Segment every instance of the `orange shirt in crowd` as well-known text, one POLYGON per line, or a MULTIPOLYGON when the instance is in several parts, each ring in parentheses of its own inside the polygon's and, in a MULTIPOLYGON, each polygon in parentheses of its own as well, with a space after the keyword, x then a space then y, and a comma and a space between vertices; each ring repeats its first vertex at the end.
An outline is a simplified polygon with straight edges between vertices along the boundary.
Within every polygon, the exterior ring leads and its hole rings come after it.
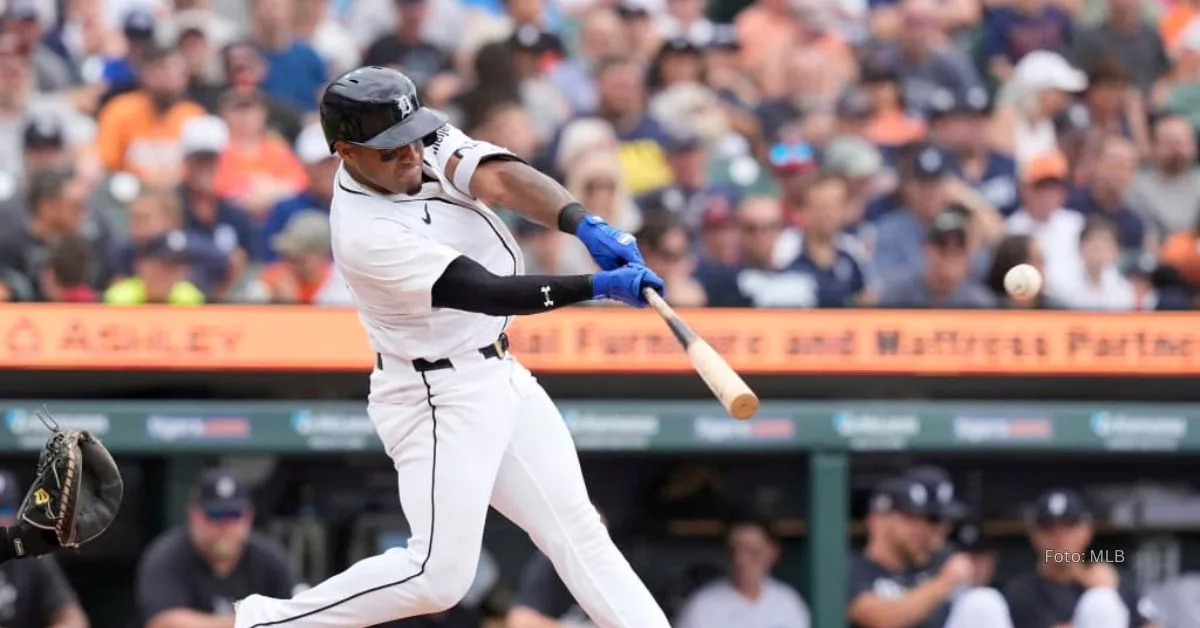
POLYGON ((280 286, 289 281, 294 281, 296 292, 296 304, 312 305, 317 294, 324 286, 329 277, 331 266, 327 266, 322 273, 311 282, 306 283, 299 281, 287 266, 286 262, 276 262, 265 268, 262 272, 259 279, 271 295, 276 295, 280 293, 280 286))
POLYGON ((922 139, 926 134, 926 125, 921 119, 909 116, 902 112, 892 112, 892 113, 876 115, 869 120, 865 132, 866 137, 874 144, 882 146, 898 146, 922 139))
POLYGON ((1189 2, 1178 2, 1167 10, 1159 20, 1159 32, 1165 48, 1169 53, 1176 48, 1179 38, 1185 30, 1198 15, 1196 6, 1189 2))
POLYGON ((241 199, 252 195, 263 186, 268 186, 273 190, 283 189, 281 196, 290 196, 301 193, 308 185, 306 171, 297 157, 282 140, 274 136, 270 136, 252 147, 231 143, 220 156, 215 177, 215 186, 218 194, 227 198, 241 199))
POLYGON ((777 13, 756 5, 751 5, 739 13, 735 19, 734 25, 737 38, 742 48, 741 54, 744 67, 752 71, 758 71, 766 61, 768 56, 791 46, 796 36, 795 25, 791 20, 783 18, 777 13))
POLYGON ((1171 234, 1164 243, 1160 252, 1160 261, 1175 268, 1189 285, 1200 286, 1200 240, 1194 232, 1189 231, 1171 234))
POLYGON ((147 95, 139 90, 114 97, 100 112, 98 118, 96 148, 101 163, 110 171, 129 171, 148 185, 165 186, 173 185, 179 181, 182 159, 180 143, 182 125, 190 118, 204 115, 205 111, 200 105, 187 101, 178 102, 160 115, 147 95))

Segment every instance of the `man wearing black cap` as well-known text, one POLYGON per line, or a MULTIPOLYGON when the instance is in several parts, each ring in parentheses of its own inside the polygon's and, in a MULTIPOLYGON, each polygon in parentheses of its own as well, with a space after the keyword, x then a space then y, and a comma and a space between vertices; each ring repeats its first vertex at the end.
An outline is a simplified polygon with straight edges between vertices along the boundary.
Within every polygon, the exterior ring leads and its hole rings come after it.
POLYGON ((936 572, 925 570, 929 560, 930 519, 937 510, 936 496, 930 495, 923 484, 906 478, 893 478, 879 483, 871 496, 867 518, 868 539, 864 551, 852 560, 850 568, 850 602, 847 614, 853 628, 911 627, 916 628, 1010 628, 1014 627, 1001 594, 993 589, 973 586, 972 562, 964 555, 949 556, 936 572))
POLYGON ((910 469, 905 473, 905 477, 924 486, 928 495, 932 497, 934 504, 930 521, 929 549, 931 553, 931 566, 937 567, 957 549, 948 542, 951 531, 956 521, 963 513, 965 506, 955 500, 955 488, 951 475, 943 468, 932 465, 922 465, 910 469))
POLYGON ((1093 535, 1094 515, 1083 496, 1072 489, 1056 488, 1039 495, 1032 511, 1029 532, 1031 544, 1036 553, 1036 569, 1012 580, 1004 589, 1016 626, 1035 628, 1056 628, 1063 625, 1078 628, 1145 628, 1154 624, 1147 614, 1154 613, 1151 605, 1143 602, 1131 577, 1120 574, 1112 563, 1102 561, 1117 559, 1114 553, 1089 553, 1093 535))
POLYGON ((116 305, 165 304, 178 305, 202 305, 206 299, 204 293, 187 279, 189 272, 189 259, 194 256, 194 245, 188 242, 196 238, 180 230, 172 230, 133 245, 133 252, 135 276, 115 282, 104 292, 104 303, 116 305))
MULTIPOLYGON (((89 623, 74 591, 53 556, 46 555, 34 560, 10 560, 0 565, 0 625, 24 628, 87 628, 89 623)), ((8 527, 17 524, 16 512, 22 498, 22 487, 14 476, 7 472, 0 472, 0 527, 8 527)))
POLYGON ((990 123, 991 103, 986 90, 980 86, 963 91, 944 89, 936 90, 929 99, 930 113, 930 139, 953 155, 955 169, 960 178, 980 193, 986 201, 1006 216, 1014 212, 1018 205, 1018 186, 1016 164, 1012 158, 990 149, 988 129, 990 123))
POLYGON ((254 592, 286 599, 293 595, 299 583, 282 548, 272 540, 252 530, 254 513, 248 487, 227 470, 215 469, 204 472, 193 491, 185 527, 169 531, 154 541, 143 555, 138 570, 135 594, 139 625, 149 628, 174 628, 179 627, 230 628, 234 626, 233 603, 254 592))
POLYGON ((718 190, 708 182, 708 158, 702 137, 686 129, 668 133, 663 142, 667 160, 674 175, 674 183, 668 186, 638 197, 637 206, 645 212, 663 211, 675 216, 693 233, 698 229, 704 213, 714 195, 721 195, 728 198, 733 196, 732 190, 718 190))
POLYGON ((968 232, 968 217, 966 211, 953 207, 938 215, 928 232, 924 248, 926 263, 924 269, 913 271, 906 277, 898 277, 883 284, 878 301, 881 307, 970 309, 995 307, 995 296, 978 281, 970 276, 971 250, 968 232))
POLYGON ((41 115, 34 113, 28 119, 23 136, 24 153, 23 158, 24 170, 27 177, 30 173, 48 169, 69 167, 72 162, 72 155, 66 148, 65 134, 62 121, 52 114, 41 115))

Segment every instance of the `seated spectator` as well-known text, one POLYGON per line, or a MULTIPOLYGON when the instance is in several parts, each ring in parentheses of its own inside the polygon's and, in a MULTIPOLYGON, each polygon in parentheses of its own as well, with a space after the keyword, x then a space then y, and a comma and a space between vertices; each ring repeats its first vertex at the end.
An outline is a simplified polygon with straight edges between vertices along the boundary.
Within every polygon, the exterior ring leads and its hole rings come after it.
POLYGON ((895 478, 886 480, 876 486, 870 498, 867 520, 867 543, 860 555, 853 557, 850 566, 850 600, 847 613, 850 625, 856 628, 880 628, 892 626, 925 626, 946 628, 1027 626, 1011 621, 1003 597, 995 589, 973 586, 975 575, 971 559, 961 554, 951 555, 933 571, 929 570, 930 517, 935 511, 935 501, 922 484, 908 479, 895 478))
MULTIPOLYGON (((223 49, 221 57, 224 73, 229 87, 245 90, 253 90, 263 93, 267 109, 267 126, 279 134, 290 144, 296 141, 303 125, 300 113, 291 103, 262 90, 268 71, 267 62, 259 48, 251 41, 239 41, 230 44, 223 49)), ((220 113, 219 93, 211 108, 214 113, 220 113)))
POLYGON ((704 307, 707 303, 707 296, 703 287, 694 275, 696 260, 690 248, 688 233, 679 220, 670 215, 656 215, 635 234, 646 261, 646 265, 662 277, 666 285, 666 299, 673 307, 704 307))
POLYGON ((1137 173, 1138 158, 1136 147, 1128 140, 1119 136, 1109 136, 1100 145, 1094 160, 1094 168, 1085 187, 1074 190, 1066 205, 1086 217, 1101 216, 1112 222, 1117 230, 1122 255, 1129 259, 1135 258, 1145 250, 1154 250, 1152 235, 1146 228, 1145 219, 1128 205, 1126 197, 1137 173))
POLYGON ((1161 79, 1156 90, 1150 95, 1148 107, 1185 116, 1190 120, 1194 128, 1200 130, 1200 64, 1200 20, 1194 20, 1184 31, 1171 57, 1172 62, 1167 72, 1161 79))
POLYGON ((711 199, 703 215, 699 239, 699 263, 701 267, 712 264, 723 266, 732 266, 739 262, 741 254, 741 242, 736 211, 730 199, 718 196, 711 199))
POLYGON ((885 150, 892 150, 909 143, 923 139, 926 133, 926 125, 921 118, 910 113, 910 105, 905 99, 901 77, 896 68, 879 61, 866 60, 860 73, 860 88, 866 96, 870 113, 864 129, 865 137, 873 143, 885 150))
POLYGON ((1068 168, 1065 157, 1061 153, 1055 152, 1035 158, 1023 167, 1020 194, 1021 208, 1006 220, 1006 232, 1010 234, 1029 235, 1038 240, 1045 257, 1045 288, 1051 297, 1055 297, 1059 283, 1078 273, 1081 264, 1079 246, 1080 237, 1084 224, 1084 218, 1080 213, 1065 207, 1068 168))
POLYGON ((204 293, 187 279, 189 271, 187 251, 187 236, 181 231, 172 231, 135 246, 134 251, 134 276, 114 282, 104 294, 104 302, 111 305, 167 304, 174 305, 202 305, 205 301, 204 293))
POLYGON ((18 44, 26 55, 30 58, 38 91, 51 93, 67 90, 77 83, 77 77, 73 67, 44 43, 40 9, 38 0, 9 0, 4 16, 8 30, 16 35, 18 44))
POLYGON ((1151 608, 1140 603, 1140 594, 1131 574, 1121 574, 1111 564, 1055 559, 1055 553, 1081 555, 1089 550, 1093 539, 1094 516, 1083 496, 1071 489, 1051 489, 1037 498, 1029 525, 1029 538, 1036 555, 1036 569, 1021 575, 1009 582, 1004 591, 1015 626, 1051 626, 1068 625, 1093 628, 1147 628, 1154 625, 1153 618, 1144 615, 1151 608))
POLYGON ((1112 58, 1119 62, 1131 75, 1133 86, 1142 97, 1150 96, 1156 82, 1169 70, 1169 61, 1159 34, 1153 25, 1144 20, 1144 4, 1139 0, 1107 0, 1107 18, 1097 26, 1083 29, 1075 34, 1072 49, 1072 56, 1079 65, 1097 59, 1112 58))
MULTIPOLYGON (((772 145, 768 153, 770 173, 779 189, 786 217, 794 216, 803 202, 803 197, 808 184, 820 172, 820 165, 816 157, 816 153, 811 145, 803 141, 786 139, 779 141, 772 145)), ((783 237, 784 241, 794 238, 794 226, 788 228, 783 237)))
POLYGON ((525 263, 525 273, 530 274, 586 274, 595 272, 596 266, 578 239, 557 229, 548 228, 528 220, 520 219, 513 230, 521 249, 525 263))
POLYGON ((292 596, 300 585, 282 547, 253 529, 255 514, 248 487, 229 472, 215 468, 204 472, 189 496, 185 525, 165 532, 152 542, 142 555, 138 567, 134 593, 138 625, 149 628, 196 625, 233 626, 233 603, 251 594, 285 598, 292 596))
POLYGON ((1087 76, 1072 66, 1059 54, 1043 50, 1037 50, 1025 56, 1012 71, 1012 76, 1001 88, 990 131, 992 145, 998 152, 1013 156, 1019 166, 1029 159, 1058 149, 1058 138, 1055 123, 1058 116, 1065 111, 1072 101, 1072 94, 1084 91, 1087 86, 1087 76))
POLYGON ((640 65, 631 59, 618 57, 606 60, 597 67, 595 75, 598 97, 596 113, 612 124, 618 137, 622 176, 632 194, 641 194, 672 183, 673 177, 662 147, 666 132, 660 123, 646 113, 647 102, 644 71, 640 65))
POLYGON ((1127 70, 1116 59, 1100 58, 1086 64, 1088 85, 1080 100, 1065 111, 1063 128, 1060 132, 1060 143, 1072 166, 1073 182, 1078 183, 1090 178, 1095 167, 1095 161, 1108 137, 1117 136, 1133 142, 1135 157, 1149 151, 1149 142, 1145 110, 1140 96, 1131 84, 1127 70))
POLYGON ((274 96, 296 108, 302 115, 315 111, 319 92, 328 79, 324 62, 312 47, 295 36, 294 15, 295 5, 293 0, 255 0, 250 3, 251 37, 261 50, 267 65, 267 72, 262 84, 263 91, 274 96))
POLYGON ((181 176, 182 156, 179 144, 184 123, 187 119, 205 114, 201 106, 183 99, 186 86, 186 74, 182 58, 177 48, 152 45, 145 50, 138 88, 114 98, 100 110, 97 132, 97 151, 101 162, 110 172, 129 171, 148 185, 174 186, 181 176))
POLYGON ((1071 16, 1048 0, 1015 0, 985 14, 983 22, 984 35, 982 50, 992 76, 1001 81, 1008 81, 1012 76, 1016 65, 1028 54, 1035 51, 1065 52, 1072 41, 1073 25, 1071 16))
POLYGON ((840 178, 847 187, 847 196, 844 214, 844 231, 859 238, 869 249, 874 243, 874 230, 866 221, 868 203, 888 190, 892 183, 890 173, 886 172, 882 153, 865 139, 854 136, 840 136, 831 141, 822 152, 821 167, 823 172, 840 178))
POLYGON ((562 61, 551 70, 549 76, 551 81, 568 101, 570 107, 575 115, 588 115, 596 112, 598 100, 598 87, 593 77, 602 60, 618 55, 632 52, 628 36, 616 11, 606 4, 589 7, 580 18, 577 54, 562 61))
POLYGON ((581 157, 573 162, 565 174, 564 185, 589 211, 605 219, 608 223, 628 231, 636 230, 640 226, 642 219, 639 208, 635 205, 623 178, 624 172, 619 159, 608 153, 599 153, 581 157))
POLYGON ((67 168, 72 166, 74 155, 69 151, 62 121, 52 114, 40 114, 35 112, 28 119, 24 130, 22 162, 26 181, 32 173, 46 170, 67 168))
POLYGON ((129 222, 129 241, 116 250, 114 265, 118 276, 125 278, 135 274, 136 249, 155 238, 173 231, 185 231, 186 243, 189 272, 188 280, 207 293, 231 279, 229 257, 217 249, 210 236, 200 232, 186 230, 180 196, 176 191, 153 188, 143 188, 128 206, 129 222))
POLYGON ((948 210, 937 217, 930 228, 924 248, 925 263, 923 269, 914 270, 906 277, 899 277, 882 285, 878 299, 880 307, 965 309, 994 307, 995 300, 990 292, 970 275, 971 248, 969 242, 967 218, 960 211, 948 210))
POLYGON ((846 307, 870 304, 874 297, 873 279, 866 249, 857 239, 842 230, 846 222, 847 186, 841 179, 830 175, 823 175, 809 184, 801 210, 799 222, 802 226, 794 251, 785 252, 786 259, 777 259, 781 267, 806 274, 811 280, 812 306, 825 308, 846 307))
POLYGON ((648 86, 655 91, 663 90, 678 84, 693 84, 702 82, 702 48, 697 44, 682 35, 664 41, 649 65, 648 74, 648 86))
POLYGON ((202 24, 186 23, 176 25, 183 27, 177 38, 188 76, 186 95, 188 99, 204 107, 207 112, 214 114, 218 113, 219 98, 223 90, 223 84, 218 78, 219 68, 215 62, 215 52, 220 46, 214 46, 207 31, 202 24))
POLYGON ((116 97, 137 89, 140 73, 146 61, 146 53, 156 47, 157 43, 156 35, 158 23, 154 13, 143 6, 132 5, 120 16, 121 30, 126 45, 109 47, 121 52, 121 56, 105 56, 101 72, 101 84, 104 90, 99 99, 99 106, 103 106, 116 97))
MULTIPOLYGON (((179 200, 183 215, 183 226, 189 233, 203 235, 226 259, 225 276, 216 278, 214 286, 223 284, 222 279, 234 279, 240 275, 248 260, 254 258, 254 249, 257 243, 253 225, 245 212, 217 194, 216 181, 220 156, 228 146, 229 134, 225 123, 217 116, 202 116, 190 120, 184 125, 181 143, 184 155, 183 180, 178 189, 179 200)), ((216 289, 213 294, 220 296, 224 294, 224 289, 216 289)))
POLYGON ((233 88, 222 95, 220 110, 229 130, 229 144, 221 154, 215 175, 214 190, 219 196, 232 200, 246 209, 256 222, 261 222, 272 207, 283 199, 297 195, 308 186, 307 176, 302 165, 285 142, 268 129, 266 103, 262 92, 233 88))
POLYGON ((100 260, 93 269, 94 273, 87 282, 94 287, 105 285, 112 273, 107 261, 112 245, 109 237, 85 206, 86 189, 72 169, 57 169, 38 172, 30 178, 28 190, 28 214, 24 220, 0 220, 0 268, 6 268, 21 274, 32 287, 38 300, 42 297, 39 281, 48 256, 49 247, 58 238, 69 235, 79 235, 87 239, 92 250, 93 259, 100 260))
POLYGON ((350 296, 330 257, 330 231, 328 215, 319 211, 295 213, 281 233, 274 237, 270 244, 281 260, 265 268, 259 280, 270 303, 342 306, 351 304, 350 296))
POLYGON ((1200 168, 1197 164, 1196 133, 1187 118, 1179 115, 1166 115, 1153 123, 1149 167, 1138 173, 1128 194, 1128 202, 1131 208, 1152 221, 1153 227, 1163 234, 1190 229, 1200 217, 1200 168))
POLYGON ((65 303, 87 303, 99 301, 99 293, 91 286, 91 280, 95 273, 91 268, 95 263, 94 252, 89 242, 78 234, 67 234, 56 239, 49 248, 49 258, 40 275, 40 291, 45 301, 65 303))
POLYGON ((672 184, 638 198, 636 203, 644 214, 656 211, 664 211, 677 217, 690 233, 697 233, 704 212, 714 194, 731 195, 731 191, 718 189, 710 183, 708 166, 709 162, 708 148, 700 136, 689 132, 670 133, 664 143, 667 160, 675 177, 672 184))
POLYGON ((1186 231, 1179 231, 1170 235, 1163 244, 1158 256, 1162 263, 1175 269, 1192 289, 1200 289, 1200 224, 1186 231))
POLYGON ((1010 269, 1020 264, 1029 264, 1039 271, 1044 277, 1045 273, 1044 255, 1039 240, 1027 235, 1008 235, 1003 238, 997 246, 994 253, 991 267, 986 276, 986 284, 996 299, 999 307, 1007 309, 1050 309, 1062 307, 1060 303, 1047 296, 1044 290, 1039 292, 1033 299, 1015 299, 1008 294, 1004 284, 1004 277, 1010 269))
POLYGON ((782 268, 775 261, 774 253, 777 241, 783 228, 783 216, 780 199, 760 196, 750 196, 741 202, 736 216, 740 228, 742 249, 739 264, 729 275, 704 273, 700 277, 707 294, 715 296, 724 289, 724 306, 761 307, 814 307, 815 295, 811 278, 803 272, 782 268))
POLYGON ((956 174, 982 196, 984 200, 1006 216, 1015 211, 1018 205, 1016 164, 1012 158, 991 148, 987 132, 991 110, 990 101, 986 90, 980 87, 962 93, 940 90, 930 98, 931 141, 951 154, 956 174))
POLYGON ((777 626, 787 626, 791 628, 809 628, 811 621, 808 606, 798 592, 785 583, 772 577, 771 572, 779 560, 780 552, 779 542, 772 534, 767 524, 756 521, 733 521, 728 528, 727 544, 730 555, 730 568, 728 577, 709 584, 696 591, 685 603, 674 625, 678 628, 725 628, 738 625, 743 628, 771 628, 777 626))
POLYGON ((447 52, 426 39, 424 26, 431 14, 430 8, 431 0, 394 0, 398 16, 395 31, 382 36, 368 47, 362 61, 364 65, 402 68, 419 89, 440 73, 448 73, 453 70, 452 59, 447 52))
POLYGON ((1062 275, 1055 285, 1055 296, 1068 308, 1078 310, 1109 310, 1126 311, 1145 308, 1152 304, 1145 294, 1140 294, 1133 284, 1122 274, 1118 266, 1120 254, 1117 231, 1114 225, 1103 217, 1092 217, 1086 221, 1080 234, 1079 249, 1082 264, 1070 275, 1062 275))
MULTIPOLYGON (((80 604, 78 597, 54 556, 48 555, 32 560, 9 560, 0 565, 0 590, 4 591, 0 599, 0 621, 6 626, 19 626, 23 628, 89 628, 89 619, 80 604)), ((0 526, 9 527, 17 524, 17 510, 20 505, 22 486, 13 474, 0 471, 0 526)))
POLYGON ((336 154, 332 154, 319 124, 313 124, 305 127, 296 142, 295 152, 306 172, 307 187, 297 195, 279 202, 271 209, 261 227, 257 230, 259 241, 256 247, 255 258, 262 261, 272 262, 278 259, 269 244, 272 238, 282 231, 293 216, 301 212, 313 210, 328 212, 331 206, 335 175, 341 163, 336 154))

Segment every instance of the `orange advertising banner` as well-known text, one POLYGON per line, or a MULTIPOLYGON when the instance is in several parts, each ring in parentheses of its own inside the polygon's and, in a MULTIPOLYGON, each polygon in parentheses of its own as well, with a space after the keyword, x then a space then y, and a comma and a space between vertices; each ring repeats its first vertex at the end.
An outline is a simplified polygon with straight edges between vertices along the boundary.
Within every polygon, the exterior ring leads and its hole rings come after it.
MULTIPOLYGON (((712 310, 682 311, 681 316, 740 372, 753 374, 1082 375, 1200 375, 1200 315, 1181 313, 1112 314, 1067 312, 901 311, 869 310, 712 310)), ((334 371, 370 371, 374 356, 353 310, 268 306, 132 307, 53 305, 0 305, 0 365, 5 369, 74 370, 104 369, 334 371)), ((510 330, 513 353, 533 371, 547 373, 686 373, 692 370, 674 337, 654 312, 615 308, 574 308, 516 319, 510 330)))

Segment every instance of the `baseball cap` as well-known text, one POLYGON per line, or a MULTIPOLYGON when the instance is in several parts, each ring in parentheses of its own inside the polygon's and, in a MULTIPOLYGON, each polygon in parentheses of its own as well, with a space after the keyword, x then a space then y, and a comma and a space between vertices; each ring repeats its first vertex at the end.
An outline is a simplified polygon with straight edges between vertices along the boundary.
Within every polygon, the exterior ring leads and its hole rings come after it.
POLYGON ((1080 92, 1088 87, 1087 75, 1073 66, 1060 54, 1045 50, 1035 50, 1024 56, 1014 68, 1011 83, 1023 90, 1036 91, 1055 89, 1070 92, 1080 92))
POLYGON ((147 40, 154 37, 156 29, 156 20, 154 14, 150 11, 142 7, 135 7, 126 14, 123 21, 123 32, 126 38, 133 40, 147 40))
POLYGON ((324 252, 330 247, 330 234, 329 217, 322 212, 315 210, 306 210, 293 215, 288 221, 283 231, 271 238, 270 244, 274 251, 282 255, 290 255, 307 252, 324 252))
POLYGON ((25 127, 23 137, 23 144, 25 149, 51 149, 62 148, 65 144, 64 132, 60 121, 57 117, 45 115, 35 115, 29 119, 25 127))
POLYGON ((950 171, 951 165, 949 156, 945 151, 938 147, 930 144, 926 144, 917 148, 914 154, 910 173, 913 178, 922 179, 933 179, 942 177, 950 171))
POLYGON ((666 39, 661 45, 659 52, 660 55, 671 53, 684 53, 699 54, 702 49, 686 37, 678 36, 666 39))
POLYGON ((665 139, 662 142, 662 148, 668 152, 685 152, 702 148, 704 144, 703 139, 700 135, 690 130, 684 129, 678 129, 667 132, 665 139))
POLYGON ((916 516, 929 517, 937 511, 933 498, 922 484, 903 477, 887 479, 881 482, 875 487, 870 500, 869 508, 870 512, 879 514, 898 513, 916 516))
POLYGON ((884 165, 882 154, 872 143, 865 139, 857 136, 842 136, 833 139, 822 152, 822 166, 825 171, 833 175, 856 179, 871 177, 882 172, 884 165))
POLYGON ((180 143, 184 156, 201 155, 216 155, 225 150, 229 141, 229 131, 227 125, 222 118, 212 115, 203 115, 190 118, 182 125, 180 143))
POLYGON ((1076 524, 1090 522, 1093 518, 1093 514, 1084 497, 1077 491, 1066 488, 1055 488, 1042 493, 1035 502, 1032 514, 1032 523, 1037 526, 1042 527, 1058 523, 1076 524))
POLYGON ((737 226, 737 216, 732 200, 724 195, 714 194, 709 197, 708 203, 704 209, 701 220, 701 229, 716 229, 737 226))
POLYGON ((335 159, 337 154, 331 154, 320 123, 312 123, 305 127, 297 137, 294 148, 296 154, 302 163, 309 165, 319 163, 327 159, 335 159))
POLYGON ((952 503, 955 497, 955 488, 952 477, 948 471, 941 467, 930 465, 923 465, 908 469, 904 475, 908 479, 922 484, 939 507, 944 507, 952 503))
POLYGON ((248 487, 233 474, 225 469, 211 469, 203 472, 194 490, 194 502, 211 516, 232 515, 240 515, 250 508, 252 504, 248 487))
POLYGON ((968 115, 984 115, 990 112, 990 101, 986 89, 975 87, 960 91, 943 88, 939 88, 932 93, 929 98, 930 116, 934 118, 957 114, 968 115))
POLYGON ((995 549, 995 541, 987 535, 981 519, 974 513, 967 513, 955 526, 948 537, 958 548, 967 553, 981 553, 995 549))
POLYGON ((617 4, 617 11, 619 16, 624 19, 640 18, 649 16, 651 12, 645 0, 623 0, 617 4))
POLYGON ((741 48, 741 44, 737 37, 734 27, 730 24, 716 24, 713 29, 711 38, 708 43, 709 49, 733 50, 737 50, 741 48))
MULTIPOLYGON (((927 234, 927 242, 938 247, 950 244, 955 244, 959 246, 965 246, 967 241, 967 228, 966 219, 961 212, 952 209, 944 211, 935 218, 927 234)), ((950 499, 953 500, 953 485, 950 484, 950 499)))
POLYGON ((172 230, 153 237, 134 246, 134 257, 138 259, 151 259, 165 262, 184 263, 188 261, 189 244, 187 234, 180 230, 172 230))
POLYGON ((810 170, 817 167, 816 158, 812 146, 804 142, 781 142, 772 146, 768 154, 770 165, 777 171, 789 172, 810 170))
POLYGON ((562 41, 555 35, 530 24, 520 26, 514 31, 510 39, 510 43, 513 49, 524 52, 542 53, 551 52, 562 54, 565 50, 562 41))
POLYGON ((1052 151, 1032 158, 1021 166, 1021 177, 1023 182, 1036 184, 1047 180, 1065 181, 1069 171, 1069 166, 1064 155, 1058 151, 1052 151))

